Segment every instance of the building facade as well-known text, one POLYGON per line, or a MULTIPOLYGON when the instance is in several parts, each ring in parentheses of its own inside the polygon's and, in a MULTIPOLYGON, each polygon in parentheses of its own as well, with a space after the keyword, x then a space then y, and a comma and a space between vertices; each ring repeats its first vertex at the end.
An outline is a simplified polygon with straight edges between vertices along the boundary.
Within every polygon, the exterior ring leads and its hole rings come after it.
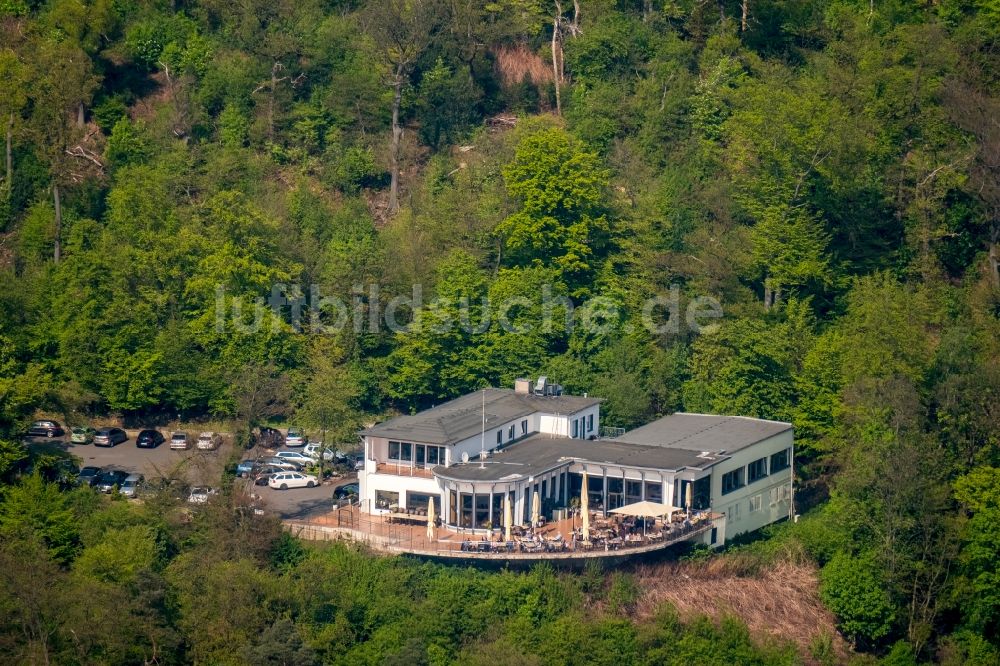
POLYGON ((364 430, 365 466, 359 477, 361 510, 369 513, 425 511, 431 502, 444 527, 460 530, 484 530, 501 526, 504 496, 510 498, 515 525, 529 524, 535 496, 545 519, 561 518, 580 502, 584 471, 588 479, 588 503, 591 510, 604 512, 646 499, 683 509, 724 514, 724 534, 714 534, 713 544, 789 516, 792 510, 793 437, 791 424, 751 418, 677 413, 611 439, 600 438, 600 399, 585 396, 568 396, 542 378, 537 382, 518 380, 514 389, 490 389, 464 396, 417 414, 398 417, 364 430))

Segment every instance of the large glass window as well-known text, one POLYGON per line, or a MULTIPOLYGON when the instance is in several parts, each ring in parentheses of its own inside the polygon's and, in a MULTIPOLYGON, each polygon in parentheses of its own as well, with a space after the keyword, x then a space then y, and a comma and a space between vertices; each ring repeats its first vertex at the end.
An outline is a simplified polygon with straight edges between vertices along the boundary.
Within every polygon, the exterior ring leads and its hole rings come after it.
POLYGON ((496 432, 496 441, 497 445, 501 445, 502 441, 503 434, 502 429, 496 432))
POLYGON ((744 468, 738 468, 722 475, 722 494, 726 494, 734 491, 744 486, 744 468))
POLYGON ((389 441, 389 460, 405 462, 410 462, 413 458, 413 444, 411 443, 389 441))
POLYGON ((711 483, 711 476, 705 476, 694 481, 693 488, 693 504, 692 509, 697 510, 703 510, 708 509, 710 505, 711 483))
POLYGON ((528 421, 529 420, 525 419, 521 421, 521 435, 526 435, 528 430, 528 421))
POLYGON ((502 493, 492 493, 492 521, 494 529, 502 526, 503 522, 503 511, 502 506, 504 494, 502 493))
POLYGON ((426 455, 426 464, 429 466, 444 464, 444 451, 443 447, 429 446, 428 445, 426 455))
POLYGON ((662 482, 653 482, 647 481, 645 484, 645 496, 646 500, 654 502, 663 502, 662 493, 662 482))
POLYGON ((772 474, 782 470, 787 469, 790 465, 790 449, 786 449, 772 455, 770 461, 770 469, 772 474))
POLYGON ((767 476, 767 457, 752 461, 748 466, 748 483, 752 483, 767 476))
POLYGON ((515 437, 515 425, 513 424, 509 426, 508 431, 508 439, 512 441, 515 437))
POLYGON ((383 509, 394 510, 398 509, 399 497, 399 492, 390 491, 376 490, 376 508, 383 509))
POLYGON ((630 504, 641 501, 642 485, 641 481, 630 481, 626 481, 625 490, 625 503, 630 504))
POLYGON ((461 517, 461 526, 463 527, 470 528, 474 526, 473 503, 473 495, 466 493, 460 493, 461 517))
POLYGON ((572 438, 579 438, 579 423, 576 419, 572 419, 572 438))
POLYGON ((475 527, 480 528, 486 528, 489 521, 490 494, 475 494, 475 527))
POLYGON ((430 503, 433 499, 435 506, 435 515, 441 517, 440 508, 440 496, 423 493, 407 492, 407 508, 417 510, 426 513, 430 503))

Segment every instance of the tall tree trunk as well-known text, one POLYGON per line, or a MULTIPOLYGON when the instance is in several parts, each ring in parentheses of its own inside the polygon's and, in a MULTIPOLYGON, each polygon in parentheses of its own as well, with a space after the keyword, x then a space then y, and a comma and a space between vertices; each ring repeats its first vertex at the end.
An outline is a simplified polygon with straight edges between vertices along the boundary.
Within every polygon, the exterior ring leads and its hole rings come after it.
POLYGON ((268 100, 267 120, 268 124, 268 131, 267 133, 269 141, 274 141, 274 116, 275 100, 278 72, 281 66, 279 62, 273 62, 271 71, 270 92, 268 100))
POLYGON ((991 272, 990 275, 992 283, 995 289, 1000 289, 1000 221, 996 221, 992 224, 989 245, 989 263, 991 272))
POLYGON ((399 211, 399 165, 401 140, 403 131, 399 123, 399 114, 401 102, 401 94, 404 80, 402 67, 397 67, 393 84, 392 125, 392 131, 390 159, 391 180, 390 184, 389 211, 394 214, 399 211))
POLYGON ((54 262, 59 263, 61 256, 61 232, 62 222, 61 199, 59 186, 57 183, 53 185, 53 190, 55 213, 55 230, 54 253, 54 262))
POLYGON ((771 282, 770 278, 765 278, 764 283, 764 306, 765 310, 770 310, 773 303, 774 296, 773 291, 771 286, 771 282))
POLYGON ((78 103, 77 114, 77 125, 82 128, 85 124, 85 107, 82 101, 78 103))
POLYGON ((13 170, 12 151, 12 137, 15 117, 13 111, 9 116, 6 131, 6 186, 8 190, 12 189, 13 170))
POLYGON ((561 82, 561 69, 559 64, 560 58, 560 18, 557 14, 553 22, 553 32, 551 45, 555 93, 557 115, 561 115, 561 92, 560 88, 561 82))
POLYGON ((749 10, 749 4, 750 0, 742 0, 741 5, 741 33, 745 33, 747 30, 747 26, 749 10))

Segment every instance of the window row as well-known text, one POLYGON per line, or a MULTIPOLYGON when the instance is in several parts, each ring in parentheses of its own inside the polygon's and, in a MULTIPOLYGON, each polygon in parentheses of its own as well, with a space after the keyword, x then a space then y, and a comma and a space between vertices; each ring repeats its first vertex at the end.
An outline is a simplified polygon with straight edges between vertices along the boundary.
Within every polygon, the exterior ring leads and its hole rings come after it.
POLYGON ((413 462, 418 466, 432 466, 446 464, 445 447, 404 442, 390 441, 388 445, 388 460, 398 462, 413 462))
POLYGON ((722 475, 722 494, 725 495, 780 471, 787 469, 790 465, 791 450, 786 448, 782 451, 776 453, 768 457, 763 457, 750 463, 744 468, 738 468, 722 475))

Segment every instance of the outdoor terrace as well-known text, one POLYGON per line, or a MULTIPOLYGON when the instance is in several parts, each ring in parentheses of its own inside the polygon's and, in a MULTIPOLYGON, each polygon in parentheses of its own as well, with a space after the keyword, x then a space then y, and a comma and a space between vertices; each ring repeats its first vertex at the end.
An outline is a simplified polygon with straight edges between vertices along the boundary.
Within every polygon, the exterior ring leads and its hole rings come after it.
POLYGON ((712 529, 718 516, 705 513, 689 526, 675 522, 665 527, 659 522, 654 526, 648 526, 643 535, 641 528, 633 527, 629 534, 622 521, 595 514, 591 521, 590 543, 581 542, 579 517, 552 522, 508 541, 502 539, 502 530, 494 530, 492 540, 482 531, 435 528, 433 539, 428 536, 426 517, 396 514, 374 515, 361 513, 356 505, 334 508, 329 514, 311 518, 307 521, 284 521, 285 528, 293 535, 306 539, 327 541, 345 539, 364 543, 375 550, 388 553, 457 560, 533 561, 542 560, 583 561, 595 558, 624 559, 645 553, 655 552, 694 538, 712 529))

